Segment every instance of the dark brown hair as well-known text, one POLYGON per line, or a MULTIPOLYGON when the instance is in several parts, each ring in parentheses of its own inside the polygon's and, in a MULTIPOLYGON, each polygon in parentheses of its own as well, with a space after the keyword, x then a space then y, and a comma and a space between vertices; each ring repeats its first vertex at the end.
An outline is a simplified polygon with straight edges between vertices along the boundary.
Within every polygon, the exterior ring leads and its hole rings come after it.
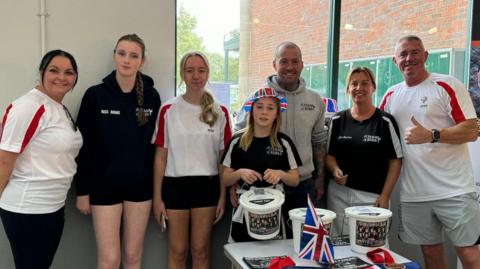
POLYGON ((58 49, 56 50, 52 50, 46 53, 43 57, 40 63, 39 68, 40 77, 42 86, 43 86, 43 82, 44 74, 46 70, 47 67, 53 59, 54 58, 58 56, 67 58, 70 62, 75 73, 76 77, 73 86, 75 86, 78 80, 78 69, 77 64, 73 56, 69 53, 65 51, 58 49))
MULTIPOLYGON (((144 87, 143 82, 142 75, 139 70, 136 75, 135 88, 137 99, 138 110, 137 115, 137 121, 140 127, 144 125, 148 122, 148 119, 146 118, 143 106, 144 106, 144 87)), ((117 46, 120 42, 125 41, 133 42, 139 45, 141 49, 141 54, 142 60, 145 59, 145 44, 143 40, 137 35, 134 33, 132 34, 128 34, 121 37, 118 40, 115 47, 114 52, 115 54, 117 46)))

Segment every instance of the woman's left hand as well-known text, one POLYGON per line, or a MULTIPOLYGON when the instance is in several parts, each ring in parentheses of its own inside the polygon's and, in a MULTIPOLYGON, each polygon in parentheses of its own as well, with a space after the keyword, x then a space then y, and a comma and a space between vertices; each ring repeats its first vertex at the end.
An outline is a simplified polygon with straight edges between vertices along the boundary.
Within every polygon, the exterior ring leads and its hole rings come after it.
POLYGON ((282 170, 280 170, 266 169, 263 176, 263 179, 267 182, 273 185, 278 183, 281 179, 284 173, 282 170))
POLYGON ((389 207, 389 198, 384 196, 380 195, 377 199, 374 206, 383 208, 388 209, 389 207))
POLYGON ((220 197, 216 208, 215 217, 213 224, 216 224, 222 217, 224 213, 225 205, 225 201, 226 199, 225 194, 221 195, 220 197))

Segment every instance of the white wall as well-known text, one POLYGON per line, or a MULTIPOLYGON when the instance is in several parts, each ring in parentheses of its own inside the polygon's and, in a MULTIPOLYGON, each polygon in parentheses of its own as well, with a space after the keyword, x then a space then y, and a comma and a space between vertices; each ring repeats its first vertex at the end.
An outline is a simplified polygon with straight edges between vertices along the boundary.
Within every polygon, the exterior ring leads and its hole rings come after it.
MULTIPOLYGON (((147 61, 143 68, 143 72, 153 77, 163 100, 173 97, 174 92, 175 22, 175 0, 144 0, 140 1, 122 0, 99 1, 89 0, 76 1, 72 0, 46 0, 46 7, 48 13, 46 27, 46 42, 47 50, 60 48, 70 52, 75 56, 79 66, 79 81, 73 92, 67 96, 65 102, 74 113, 78 110, 80 99, 87 87, 100 82, 102 78, 113 69, 112 51, 117 39, 123 34, 136 33, 143 38, 146 44, 147 61)), ((41 55, 40 35, 39 2, 34 0, 26 1, 2 0, 0 4, 1 15, 0 20, 0 31, 3 37, 0 46, 2 53, 0 57, 0 80, 1 84, 0 107, 4 108, 13 99, 21 95, 34 86, 37 79, 37 70, 41 55)))
MULTIPOLYGON (((164 101, 174 96, 175 40, 175 0, 145 0, 139 1, 123 0, 45 0, 48 14, 46 26, 46 50, 61 48, 72 53, 76 59, 79 67, 79 81, 73 92, 68 94, 64 101, 76 118, 81 98, 89 86, 99 83, 103 77, 113 69, 112 57, 113 49, 117 39, 122 35, 129 33, 136 33, 143 38, 146 44, 147 61, 142 71, 154 78, 156 87, 164 101)), ((16 0, 0 0, 0 31, 2 38, 0 45, 0 114, 12 100, 22 95, 35 86, 38 66, 41 56, 39 0, 20 1, 16 0)), ((95 268, 96 261, 94 236, 90 216, 80 215, 74 207, 74 193, 70 191, 66 206, 66 223, 63 237, 52 268, 95 268)), ((151 220, 146 234, 144 254, 144 268, 166 268, 166 237, 151 220)), ((227 236, 227 224, 224 219, 213 232, 214 242, 212 248, 213 268, 227 268, 222 248, 227 236)), ((3 228, 0 222, 0 268, 14 268, 11 252, 3 228)))

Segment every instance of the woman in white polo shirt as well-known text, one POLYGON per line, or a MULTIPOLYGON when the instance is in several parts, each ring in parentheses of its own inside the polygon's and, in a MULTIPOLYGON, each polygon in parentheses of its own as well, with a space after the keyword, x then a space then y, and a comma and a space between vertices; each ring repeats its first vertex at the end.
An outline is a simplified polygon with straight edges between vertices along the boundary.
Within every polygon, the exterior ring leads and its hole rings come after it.
POLYGON ((209 74, 209 65, 206 57, 201 52, 190 52, 183 56, 180 65, 180 73, 182 81, 186 86, 186 93, 170 100, 160 108, 154 139, 156 147, 156 154, 154 164, 154 184, 153 207, 156 220, 162 225, 168 218, 168 268, 185 268, 186 259, 190 248, 192 255, 192 262, 193 268, 209 268, 209 244, 212 225, 218 221, 223 214, 225 202, 225 190, 221 185, 219 178, 219 164, 222 153, 231 136, 229 117, 227 109, 213 100, 213 96, 205 89, 209 74))
POLYGON ((64 208, 66 196, 76 169, 75 159, 82 144, 82 137, 66 107, 62 103, 64 96, 75 86, 78 77, 76 62, 72 55, 62 50, 52 50, 44 56, 39 66, 40 84, 33 89, 10 104, 3 115, 0 133, 0 215, 5 231, 10 243, 16 269, 28 268, 45 269, 50 267, 62 235, 64 223, 64 208))

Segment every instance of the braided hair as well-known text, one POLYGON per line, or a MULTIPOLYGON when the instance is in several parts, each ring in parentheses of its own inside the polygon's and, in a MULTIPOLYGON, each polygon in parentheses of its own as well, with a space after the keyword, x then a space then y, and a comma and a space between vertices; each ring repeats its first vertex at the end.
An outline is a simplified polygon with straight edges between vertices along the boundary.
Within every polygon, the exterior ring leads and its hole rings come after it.
MULTIPOLYGON (((139 126, 145 125, 148 121, 148 120, 145 114, 144 107, 144 86, 141 72, 139 70, 136 75, 135 88, 136 95, 138 108, 137 115, 137 121, 139 126)), ((143 40, 137 35, 135 33, 129 34, 123 36, 118 39, 114 52, 115 52, 116 48, 121 41, 128 41, 137 43, 141 49, 142 53, 141 54, 142 59, 146 58, 145 57, 145 44, 143 40)))
POLYGON ((141 126, 145 125, 148 121, 148 120, 145 114, 144 107, 144 86, 142 76, 140 71, 138 71, 136 76, 135 89, 137 100, 138 108, 139 106, 137 113, 137 121, 139 126, 141 126))

